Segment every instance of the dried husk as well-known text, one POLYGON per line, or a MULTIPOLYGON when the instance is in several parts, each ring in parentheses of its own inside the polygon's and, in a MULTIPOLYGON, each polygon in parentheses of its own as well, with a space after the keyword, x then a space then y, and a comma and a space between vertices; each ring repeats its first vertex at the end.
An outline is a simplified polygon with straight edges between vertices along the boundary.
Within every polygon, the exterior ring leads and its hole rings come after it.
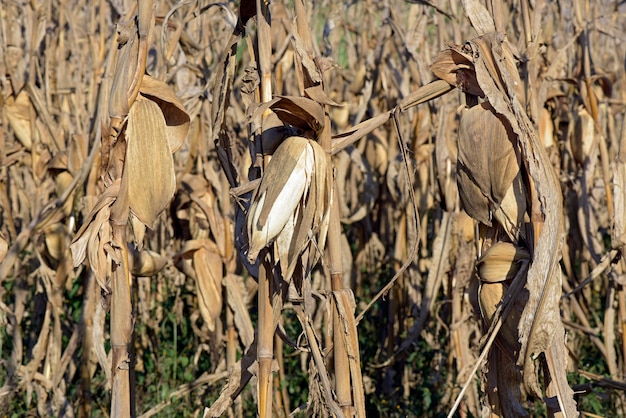
POLYGON ((595 123, 591 115, 581 106, 575 116, 575 128, 573 133, 572 133, 570 142, 573 156, 576 162, 581 166, 585 164, 586 159, 590 156, 595 140, 595 123))
POLYGON ((521 271, 524 272, 530 261, 530 254, 527 249, 504 241, 499 241, 491 246, 482 256, 477 262, 478 273, 481 281, 492 283, 514 279, 521 271))
POLYGON ((150 277, 155 275, 161 271, 166 265, 169 259, 156 252, 146 249, 138 250, 133 246, 129 244, 128 248, 130 256, 131 256, 129 260, 131 273, 135 276, 146 277, 150 277))
POLYGON ((232 274, 227 274, 222 280, 222 285, 225 287, 227 296, 226 300, 230 309, 234 312, 234 321, 236 325, 239 336, 245 348, 250 347, 254 340, 254 328, 248 310, 247 298, 249 297, 248 292, 243 283, 242 277, 232 274))
POLYGON ((459 128, 457 179, 459 186, 459 193, 464 210, 473 218, 491 227, 495 216, 512 238, 516 237, 523 222, 526 209, 526 198, 520 170, 520 158, 513 145, 516 135, 511 131, 510 124, 496 114, 493 108, 487 101, 463 111, 459 128))
POLYGON ((176 187, 176 178, 170 141, 166 132, 166 123, 160 108, 154 101, 144 98, 140 98, 130 108, 126 133, 127 147, 121 193, 128 195, 128 204, 132 213, 148 227, 153 228, 158 216, 169 204, 174 195, 176 187))
MULTIPOLYGON (((510 283, 514 280, 524 280, 530 261, 530 254, 526 249, 507 242, 500 241, 491 246, 477 262, 478 276, 480 281, 479 298, 480 309, 487 328, 491 325, 496 311, 508 291, 510 283)), ((510 311, 507 317, 503 319, 504 323, 500 331, 503 349, 510 359, 515 359, 519 349, 518 332, 518 326, 523 306, 519 297, 514 306, 510 311)))

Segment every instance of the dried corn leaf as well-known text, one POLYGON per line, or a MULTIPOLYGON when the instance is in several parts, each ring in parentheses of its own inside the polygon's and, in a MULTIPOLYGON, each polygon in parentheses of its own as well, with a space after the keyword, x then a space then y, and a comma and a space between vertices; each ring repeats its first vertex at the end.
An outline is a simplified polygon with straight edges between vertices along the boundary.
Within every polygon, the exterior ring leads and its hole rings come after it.
POLYGON ((490 417, 494 418, 499 417, 511 417, 522 418, 530 416, 524 405, 523 396, 519 383, 521 379, 521 374, 515 362, 511 357, 496 346, 489 354, 487 368, 487 393, 489 404, 491 411, 490 417))
POLYGON ((1 264, 4 260, 8 251, 8 242, 0 232, 0 262, 1 264))
POLYGON ((221 256, 217 253, 210 251, 207 247, 202 246, 193 253, 193 264, 196 274, 196 283, 197 287, 199 308, 202 316, 209 330, 212 332, 216 331, 217 324, 220 320, 223 302, 222 295, 223 262, 221 256))
POLYGON ((354 148, 350 148, 340 152, 335 156, 336 182, 336 192, 337 199, 340 209, 340 214, 342 223, 349 224, 362 220, 369 212, 372 208, 377 197, 377 190, 378 186, 374 181, 369 165, 360 152, 354 148))
POLYGON ((15 98, 11 96, 6 99, 3 107, 11 128, 12 128, 21 144, 28 150, 32 149, 33 135, 31 128, 31 115, 33 115, 31 103, 30 99, 26 91, 22 90, 15 98))
POLYGON ((614 213, 615 215, 612 230, 612 242, 614 247, 626 245, 626 128, 626 119, 623 124, 622 134, 616 167, 613 180, 614 188, 614 213))
POLYGON ((221 282, 226 289, 227 295, 227 302, 234 315, 234 320, 241 340, 246 348, 250 347, 254 340, 254 328, 248 310, 246 300, 248 299, 247 290, 243 284, 241 276, 231 274, 227 274, 221 282))
POLYGON ((466 15, 469 19, 472 25, 477 32, 479 36, 482 35, 495 32, 496 28, 492 17, 484 6, 477 0, 462 0, 462 4, 466 15))
POLYGON ((176 179, 172 154, 166 129, 166 123, 160 108, 154 101, 142 98, 136 101, 131 107, 128 118, 128 126, 126 130, 127 147, 121 194, 127 193, 129 206, 132 213, 148 227, 153 228, 158 216, 169 204, 174 195, 176 184, 176 179))
POLYGON ((582 166, 589 157, 590 157, 595 140, 595 123, 591 115, 581 106, 575 117, 575 128, 570 141, 573 156, 576 162, 582 166))
POLYGON ((69 235, 66 226, 61 223, 54 223, 44 229, 44 238, 46 247, 51 257, 58 261, 64 257, 69 235))

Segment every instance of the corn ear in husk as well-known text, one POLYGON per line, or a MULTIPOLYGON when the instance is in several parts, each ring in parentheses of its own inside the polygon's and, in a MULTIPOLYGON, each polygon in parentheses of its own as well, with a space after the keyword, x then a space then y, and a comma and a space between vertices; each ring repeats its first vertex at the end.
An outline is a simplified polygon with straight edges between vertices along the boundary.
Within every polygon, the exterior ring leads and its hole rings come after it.
POLYGON ((459 129, 457 179, 461 201, 464 209, 470 216, 486 225, 491 226, 494 218, 502 225, 513 242, 517 241, 526 210, 526 194, 520 169, 520 157, 513 144, 516 137, 509 124, 503 117, 499 116, 487 101, 463 111, 459 129))
POLYGON ((330 165, 328 158, 321 147, 317 142, 301 137, 289 137, 284 140, 276 150, 265 171, 260 184, 254 194, 247 218, 247 226, 249 245, 247 257, 253 263, 261 250, 276 240, 278 257, 286 280, 293 272, 297 258, 304 250, 313 236, 318 235, 317 246, 323 248, 327 227, 327 218, 330 201, 330 188, 331 184, 330 165))

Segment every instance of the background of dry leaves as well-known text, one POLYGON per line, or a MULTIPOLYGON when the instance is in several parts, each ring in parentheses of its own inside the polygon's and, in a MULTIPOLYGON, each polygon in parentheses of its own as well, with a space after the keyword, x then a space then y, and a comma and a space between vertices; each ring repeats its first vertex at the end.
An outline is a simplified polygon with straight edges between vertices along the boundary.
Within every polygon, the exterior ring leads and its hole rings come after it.
MULTIPOLYGON (((132 1, 5 1, 0 4, 0 62, 2 111, 0 161, 0 414, 107 416, 110 403, 107 357, 109 351, 108 316, 100 301, 100 288, 87 267, 73 268, 69 246, 102 191, 99 153, 102 83, 111 79, 116 24, 130 16, 132 1)), ((459 208, 455 171, 460 95, 457 91, 408 111, 335 156, 343 236, 344 265, 357 301, 357 318, 368 415, 441 416, 448 413, 477 356, 482 327, 469 299, 476 252, 471 224, 459 208), (416 242, 419 254, 388 294, 363 315, 358 315, 407 259, 416 242), (405 163, 397 138, 408 147, 415 201, 407 189, 405 163), (415 222, 413 202, 417 205, 419 226, 415 222)), ((212 141, 211 108, 221 54, 228 42, 239 11, 236 3, 159 1, 147 65, 148 74, 171 85, 191 116, 191 128, 184 146, 175 155, 176 190, 173 202, 144 239, 146 268, 165 268, 152 277, 137 277, 133 284, 136 411, 139 416, 196 416, 217 399, 228 378, 227 364, 253 342, 256 319, 256 283, 233 257, 234 201, 212 141)), ((624 86, 626 8, 617 1, 504 2, 494 13, 519 51, 536 57, 525 66, 537 81, 538 99, 535 121, 561 184, 565 235, 561 265, 564 276, 561 306, 570 351, 569 378, 581 411, 599 415, 624 415, 626 304, 624 260, 619 255, 623 244, 626 124, 624 86), (541 30, 537 43, 526 36, 541 30)), ((364 0, 357 2, 312 1, 307 11, 317 56, 328 58, 325 87, 330 98, 343 106, 330 109, 334 135, 389 110, 413 91, 435 78, 428 68, 447 42, 459 44, 476 36, 457 1, 364 0)), ((285 414, 322 396, 310 385, 308 356, 276 338, 275 406, 285 414)), ((250 42, 239 44, 233 92, 225 114, 228 135, 240 151, 230 156, 237 167, 250 167, 245 107, 259 79, 250 67, 250 42)), ((277 94, 297 95, 291 39, 293 10, 287 1, 272 3, 272 66, 277 94)), ((312 288, 320 293, 312 320, 322 340, 326 309, 322 269, 313 272, 312 288)), ((458 416, 480 415, 480 381, 476 377, 459 409, 458 416)), ((287 339, 298 345, 302 328, 288 302, 281 321, 287 339)), ((256 409, 253 386, 249 385, 228 413, 248 415, 256 409)), ((540 416, 545 406, 539 403, 530 409, 540 416)))

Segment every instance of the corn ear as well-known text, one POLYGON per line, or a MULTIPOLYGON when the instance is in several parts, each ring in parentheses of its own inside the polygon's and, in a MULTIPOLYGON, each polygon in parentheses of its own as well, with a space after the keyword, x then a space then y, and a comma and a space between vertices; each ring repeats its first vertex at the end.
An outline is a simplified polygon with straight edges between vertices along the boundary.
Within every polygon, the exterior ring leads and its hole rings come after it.
POLYGON ((247 224, 249 243, 248 258, 252 263, 257 258, 260 251, 274 241, 293 215, 310 183, 314 164, 313 150, 306 138, 300 137, 289 137, 277 148, 272 159, 269 163, 253 199, 247 218, 247 224))
POLYGON ((152 228, 159 215, 169 204, 174 195, 176 183, 173 158, 166 131, 166 123, 160 108, 156 103, 148 99, 140 98, 130 107, 126 137, 128 142, 125 165, 122 183, 128 194, 128 204, 133 214, 147 226, 152 228))
POLYGON ((520 157, 514 148, 513 141, 516 137, 509 124, 503 117, 497 115, 489 103, 485 102, 463 111, 459 129, 457 179, 461 201, 465 210, 470 216, 486 225, 491 226, 494 218, 501 224, 513 241, 517 240, 526 210, 526 195, 520 169, 520 157))

